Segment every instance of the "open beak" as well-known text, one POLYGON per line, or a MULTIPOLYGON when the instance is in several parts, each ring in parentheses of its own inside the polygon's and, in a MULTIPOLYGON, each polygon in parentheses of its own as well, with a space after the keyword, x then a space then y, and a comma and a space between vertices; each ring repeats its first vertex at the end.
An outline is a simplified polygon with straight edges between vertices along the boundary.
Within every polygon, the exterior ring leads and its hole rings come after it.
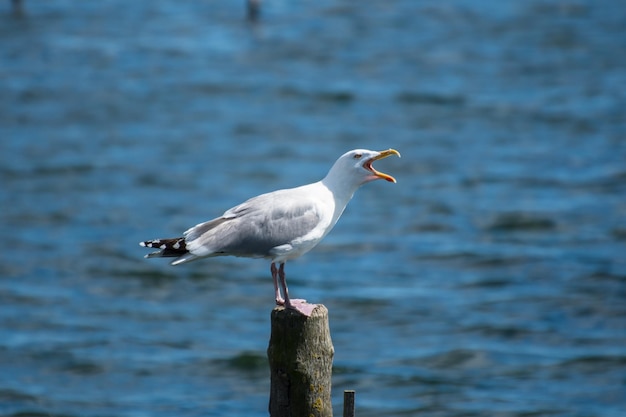
POLYGON ((378 155, 372 158, 365 162, 364 166, 367 170, 371 171, 376 178, 380 178, 390 182, 396 183, 396 179, 390 175, 380 172, 373 168, 372 163, 377 160, 385 158, 389 156, 394 155, 401 157, 400 153, 393 149, 387 149, 389 150, 380 151, 378 155))

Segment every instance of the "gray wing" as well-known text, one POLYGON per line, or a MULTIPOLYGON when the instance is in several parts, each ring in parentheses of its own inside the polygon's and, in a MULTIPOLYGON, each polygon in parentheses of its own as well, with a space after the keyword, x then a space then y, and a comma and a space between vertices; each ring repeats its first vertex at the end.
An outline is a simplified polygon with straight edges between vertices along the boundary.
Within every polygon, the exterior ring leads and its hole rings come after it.
POLYGON ((294 240, 307 234, 317 226, 320 220, 319 206, 316 201, 301 193, 295 193, 291 190, 281 190, 253 198, 229 210, 221 217, 198 225, 186 231, 184 235, 188 250, 195 256, 207 256, 230 255, 248 257, 271 257, 270 251, 277 246, 288 244, 294 240))

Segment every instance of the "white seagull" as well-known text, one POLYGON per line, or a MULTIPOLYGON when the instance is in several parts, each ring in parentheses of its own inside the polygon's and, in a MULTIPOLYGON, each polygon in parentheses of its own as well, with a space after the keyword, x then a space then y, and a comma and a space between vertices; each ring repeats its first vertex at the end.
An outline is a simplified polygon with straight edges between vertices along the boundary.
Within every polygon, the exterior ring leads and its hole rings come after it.
POLYGON ((295 310, 308 317, 316 306, 300 299, 289 298, 284 269, 285 262, 303 255, 317 245, 330 231, 336 223, 356 190, 363 184, 379 179, 395 183, 395 178, 373 169, 372 162, 393 155, 400 157, 400 153, 393 149, 378 151, 356 149, 343 154, 334 164, 326 176, 320 181, 295 188, 278 190, 254 197, 228 210, 221 216, 193 227, 184 232, 182 237, 170 239, 158 239, 140 242, 140 246, 159 249, 145 257, 177 257, 170 264, 177 265, 201 258, 230 255, 240 257, 265 258, 271 260, 271 272, 274 284, 276 304, 295 310))

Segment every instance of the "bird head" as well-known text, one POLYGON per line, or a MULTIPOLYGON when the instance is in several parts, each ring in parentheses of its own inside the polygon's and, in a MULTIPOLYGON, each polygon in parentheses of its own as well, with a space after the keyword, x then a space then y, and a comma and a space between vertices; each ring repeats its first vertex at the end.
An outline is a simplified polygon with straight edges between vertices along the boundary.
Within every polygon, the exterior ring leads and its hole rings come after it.
POLYGON ((381 179, 395 183, 395 178, 387 174, 378 171, 373 167, 373 163, 377 160, 393 155, 400 157, 400 153, 394 149, 390 149, 382 151, 376 151, 361 149, 355 149, 347 152, 338 159, 333 166, 328 174, 327 179, 352 184, 357 187, 363 184, 374 180, 381 179))

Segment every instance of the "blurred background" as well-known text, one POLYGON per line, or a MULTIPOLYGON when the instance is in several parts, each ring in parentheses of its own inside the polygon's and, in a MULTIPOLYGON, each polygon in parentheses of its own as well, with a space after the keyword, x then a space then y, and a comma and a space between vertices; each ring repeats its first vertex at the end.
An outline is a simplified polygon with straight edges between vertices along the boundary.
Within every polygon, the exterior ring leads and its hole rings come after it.
POLYGON ((460 1, 374 0, 262 1, 257 19, 248 19, 245 1, 25 1, 20 12, 7 0, 0 4, 0 250, 0 416, 267 416, 269 374, 266 356, 273 291, 267 260, 216 258, 174 268, 161 260, 145 260, 139 240, 177 236, 189 226, 212 218, 252 195, 320 180, 339 155, 352 148, 398 149, 403 157, 378 161, 377 168, 398 178, 397 185, 377 181, 360 189, 332 233, 314 250, 286 267, 292 295, 327 305, 335 349, 332 403, 340 416, 343 389, 355 389, 358 416, 623 416, 626 398, 626 9, 620 1, 548 0, 460 1))

